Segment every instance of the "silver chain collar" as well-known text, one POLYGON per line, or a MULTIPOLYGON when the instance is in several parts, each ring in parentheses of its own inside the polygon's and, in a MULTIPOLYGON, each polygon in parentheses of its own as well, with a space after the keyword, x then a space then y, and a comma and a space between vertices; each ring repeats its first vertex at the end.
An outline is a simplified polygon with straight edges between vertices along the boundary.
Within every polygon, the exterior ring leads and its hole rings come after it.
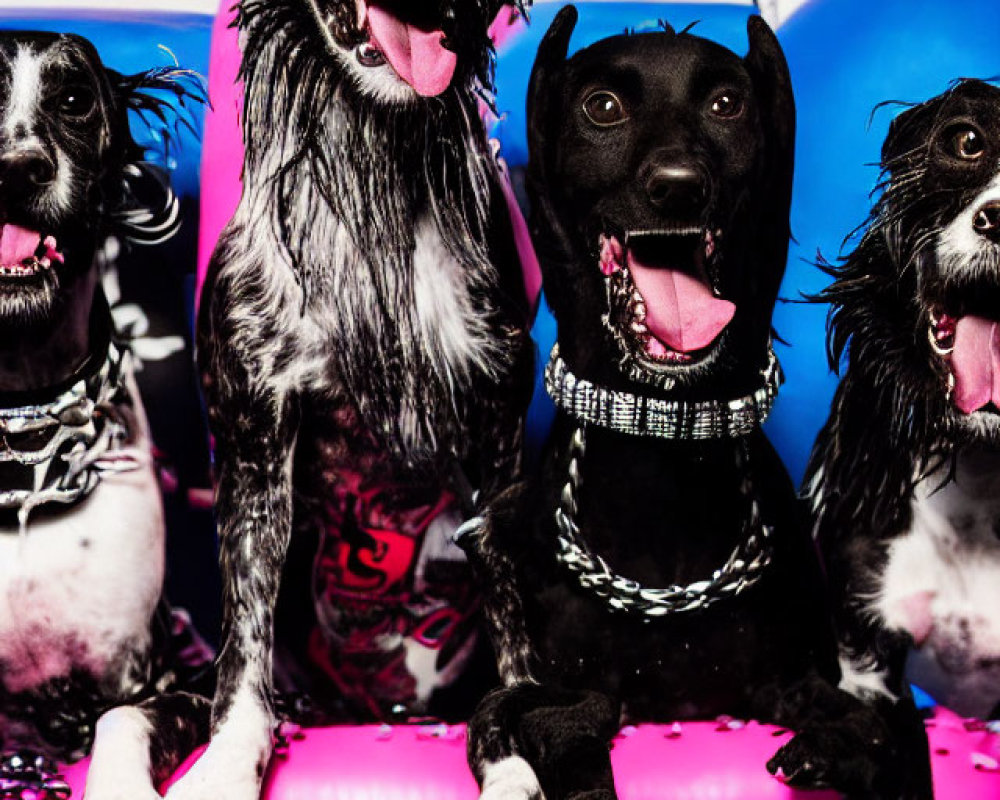
POLYGON ((561 357, 558 342, 553 348, 545 372, 546 391, 558 407, 581 422, 631 435, 673 439, 706 439, 735 438, 747 435, 764 422, 771 410, 782 379, 780 366, 772 346, 768 346, 768 363, 762 372, 763 386, 753 393, 730 401, 711 400, 698 402, 671 401, 635 395, 628 392, 607 389, 575 376, 561 357))
POLYGON ((109 342, 107 355, 99 369, 81 378, 50 402, 0 409, 0 465, 12 464, 24 467, 22 485, 12 485, 17 479, 7 476, 8 483, 0 489, 0 508, 16 509, 22 535, 26 533, 28 518, 35 508, 50 503, 68 505, 76 502, 93 491, 104 473, 129 471, 139 466, 139 455, 121 447, 130 437, 129 423, 116 412, 114 406, 132 402, 126 385, 128 352, 109 342))
POLYGON ((592 552, 582 539, 576 520, 578 508, 577 499, 582 479, 581 469, 586 446, 584 428, 578 427, 571 437, 567 481, 562 490, 555 517, 558 534, 557 560, 575 574, 580 587, 605 601, 612 610, 653 618, 708 608, 721 600, 735 596, 758 582, 771 561, 772 554, 770 544, 773 528, 762 523, 759 508, 749 475, 747 445, 743 441, 739 451, 743 477, 742 494, 748 498, 750 508, 744 527, 742 539, 723 566, 712 573, 712 577, 682 586, 676 584, 664 589, 648 588, 637 582, 614 573, 602 557, 592 552))

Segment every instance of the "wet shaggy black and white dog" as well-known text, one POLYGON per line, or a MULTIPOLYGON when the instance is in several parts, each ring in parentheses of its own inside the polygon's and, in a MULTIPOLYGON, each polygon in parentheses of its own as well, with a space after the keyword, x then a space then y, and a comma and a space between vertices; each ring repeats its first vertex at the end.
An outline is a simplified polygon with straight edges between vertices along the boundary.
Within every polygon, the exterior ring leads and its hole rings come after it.
POLYGON ((962 713, 987 715, 1000 698, 1000 338, 1000 89, 984 82, 963 79, 942 94, 906 110, 893 121, 883 147, 881 194, 855 251, 830 270, 835 280, 818 298, 831 304, 829 335, 831 365, 845 365, 828 420, 816 442, 804 485, 817 513, 817 532, 836 597, 844 686, 882 708, 913 708, 903 678, 909 651, 910 677, 962 713))
MULTIPOLYGON (((151 114, 166 122, 173 114, 172 102, 198 95, 190 74, 175 68, 127 76, 105 68, 91 43, 71 34, 0 32, 0 527, 0 746, 8 753, 25 747, 57 759, 76 759, 86 753, 97 733, 88 799, 156 797, 151 781, 175 767, 174 750, 187 750, 207 734, 207 702, 187 695, 160 695, 180 683, 171 663, 172 625, 161 595, 164 576, 164 520, 146 420, 124 348, 115 339, 110 311, 101 286, 99 249, 109 235, 150 243, 169 236, 178 226, 176 202, 162 173, 148 162, 128 127, 130 114, 151 114), (147 734, 151 722, 163 720, 164 736, 150 744, 147 734), (100 713, 119 705, 97 724, 100 713)), ((5 778, 11 777, 12 762, 6 761, 5 778)))
POLYGON ((460 674, 472 645, 476 591, 464 560, 450 538, 460 510, 487 502, 516 475, 521 410, 531 382, 523 284, 497 167, 480 123, 476 102, 489 85, 491 52, 486 27, 501 6, 496 2, 352 2, 324 0, 243 0, 237 17, 244 48, 246 158, 242 202, 215 251, 199 313, 199 357, 217 456, 217 506, 224 587, 224 625, 211 746, 193 770, 170 792, 170 798, 255 798, 271 750, 273 642, 280 647, 279 672, 305 684, 318 708, 342 719, 383 719, 436 710, 437 694, 460 674))
POLYGON ((606 38, 566 59, 577 12, 562 9, 540 46, 529 89, 529 187, 533 235, 560 335, 545 378, 558 410, 539 475, 495 503, 470 547, 486 587, 503 687, 487 696, 469 725, 469 756, 485 800, 615 797, 607 751, 621 720, 664 721, 730 715, 776 723, 799 732, 766 766, 798 786, 830 785, 860 797, 894 797, 900 765, 875 716, 837 686, 836 656, 819 563, 790 480, 760 427, 777 390, 779 373, 770 346, 770 318, 785 265, 794 145, 794 101, 784 57, 771 30, 758 16, 748 20, 749 51, 745 59, 708 40, 671 30, 606 38))

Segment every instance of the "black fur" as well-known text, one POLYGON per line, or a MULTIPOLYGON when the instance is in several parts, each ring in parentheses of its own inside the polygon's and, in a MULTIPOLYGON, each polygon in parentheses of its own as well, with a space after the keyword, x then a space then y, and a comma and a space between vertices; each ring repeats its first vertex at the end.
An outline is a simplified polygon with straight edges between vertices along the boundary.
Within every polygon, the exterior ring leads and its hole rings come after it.
MULTIPOLYGON (((370 536, 357 530, 351 503, 344 511, 343 530, 329 532, 328 502, 355 475, 363 488, 384 486, 387 506, 396 510, 420 508, 451 488, 469 511, 474 509, 464 476, 484 504, 516 475, 521 410, 530 387, 531 360, 526 333, 527 304, 496 165, 479 122, 476 100, 488 87, 491 53, 484 29, 495 3, 389 4, 395 13, 442 27, 460 58, 451 86, 436 98, 409 97, 393 106, 367 91, 352 52, 368 35, 355 29, 354 2, 320 2, 333 43, 326 39, 309 5, 302 0, 243 0, 238 23, 245 40, 242 74, 246 90, 244 198, 239 212, 223 234, 212 262, 199 318, 199 358, 217 450, 218 509, 226 608, 214 726, 221 731, 242 680, 262 663, 265 667, 251 678, 253 703, 271 713, 270 659, 274 624, 279 648, 291 657, 281 672, 306 684, 327 716, 367 719, 390 716, 395 703, 344 692, 308 665, 308 628, 315 623, 318 577, 313 570, 321 537, 338 535, 351 550, 352 565, 376 557, 370 536), (455 263, 478 324, 486 334, 477 362, 452 370, 441 363, 443 344, 424 328, 415 289, 414 251, 420 219, 455 263), (289 121, 275 132, 274 119, 289 121)), ((366 623, 364 608, 345 602, 334 623, 345 636, 366 623)), ((469 575, 458 574, 456 589, 469 586, 469 575)), ((442 665, 455 654, 442 652, 442 665)))
MULTIPOLYGON (((803 486, 817 509, 817 534, 827 563, 836 604, 838 633, 844 656, 873 670, 887 670, 887 687, 900 699, 898 705, 915 715, 903 673, 907 652, 913 641, 908 631, 888 628, 879 614, 869 610, 869 597, 877 597, 890 543, 910 530, 915 486, 940 468, 946 474, 965 447, 996 448, 997 433, 988 408, 982 427, 970 427, 970 417, 956 409, 948 389, 948 363, 934 353, 927 338, 931 312, 944 308, 953 316, 976 313, 992 316, 998 298, 997 255, 984 252, 978 268, 973 259, 963 268, 949 274, 937 258, 940 233, 995 178, 1000 127, 1000 90, 981 81, 959 81, 945 93, 904 111, 893 121, 882 149, 880 192, 860 241, 843 262, 825 267, 835 280, 815 299, 830 303, 828 342, 831 368, 844 371, 828 420, 817 438, 803 486), (973 126, 987 150, 979 159, 960 159, 952 150, 955 132, 973 126)), ((925 746, 915 722, 913 747, 925 746)))
MULTIPOLYGON (((540 476, 507 494, 492 508, 474 551, 485 585, 495 588, 486 601, 506 688, 488 698, 470 723, 469 760, 481 782, 491 765, 516 754, 529 761, 548 800, 614 797, 603 743, 619 702, 630 721, 665 721, 727 714, 775 722, 800 734, 767 764, 796 785, 830 785, 860 797, 892 797, 899 767, 880 722, 856 700, 836 688, 837 664, 819 564, 788 475, 759 428, 742 439, 682 440, 636 437, 587 424, 577 516, 585 542, 620 574, 656 588, 708 578, 741 540, 754 498, 765 523, 773 527, 773 559, 758 584, 705 610, 650 619, 613 612, 558 563, 554 512, 567 479, 571 434, 581 423, 560 410, 549 438, 540 476), (586 723, 570 723, 580 736, 563 737, 559 718, 574 719, 582 707, 586 723), (552 732, 547 751, 539 747, 537 718, 552 732), (586 699, 588 691, 608 694, 613 702, 600 705, 586 699)), ((560 12, 539 48, 529 92, 529 175, 533 235, 540 255, 546 291, 558 322, 561 354, 575 375, 603 386, 664 399, 731 399, 758 388, 767 356, 770 316, 786 262, 795 110, 787 70, 777 39, 758 17, 748 21, 749 54, 743 59, 707 40, 671 30, 605 39, 565 59, 576 16, 571 7, 560 12), (652 363, 637 356, 637 343, 609 306, 597 250, 600 233, 626 241, 630 232, 693 225, 714 235, 715 253, 701 259, 702 235, 635 236, 635 246, 712 284, 737 311, 712 344, 676 363, 652 363), (596 92, 613 92, 628 115, 604 128, 583 109, 596 92)))

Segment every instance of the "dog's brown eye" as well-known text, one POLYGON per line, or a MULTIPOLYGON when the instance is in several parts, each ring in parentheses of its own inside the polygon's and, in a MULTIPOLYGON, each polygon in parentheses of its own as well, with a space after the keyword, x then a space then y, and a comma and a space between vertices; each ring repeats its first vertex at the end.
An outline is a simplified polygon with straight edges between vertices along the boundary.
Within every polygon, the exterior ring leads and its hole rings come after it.
POLYGON ((60 95, 58 101, 58 109, 61 114, 71 117, 83 117, 91 111, 95 103, 94 93, 86 87, 78 86, 76 87, 67 87, 60 95))
POLYGON ((742 99, 734 93, 730 92, 723 92, 716 96, 712 101, 711 110, 714 115, 721 118, 734 118, 738 116, 742 113, 744 106, 742 99))
POLYGON ((620 124, 629 118, 628 112, 620 98, 612 92, 602 90, 593 93, 586 98, 583 105, 584 112, 590 120, 596 125, 604 127, 620 124))
POLYGON ((965 160, 975 160, 981 157, 985 150, 982 137, 978 132, 970 128, 958 130, 951 136, 951 147, 954 154, 958 157, 965 160))

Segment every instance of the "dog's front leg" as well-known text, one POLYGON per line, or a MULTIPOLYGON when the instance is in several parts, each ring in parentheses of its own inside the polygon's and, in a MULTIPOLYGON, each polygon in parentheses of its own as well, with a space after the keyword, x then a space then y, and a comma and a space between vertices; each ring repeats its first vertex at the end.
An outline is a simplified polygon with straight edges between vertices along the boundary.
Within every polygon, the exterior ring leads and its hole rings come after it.
POLYGON ((516 484, 491 500, 474 530, 470 530, 462 543, 485 590, 484 613, 496 654, 502 686, 489 694, 478 706, 468 725, 468 759, 481 789, 481 800, 614 800, 615 796, 607 744, 618 728, 620 709, 611 699, 597 693, 569 691, 537 683, 532 673, 533 648, 526 627, 522 598, 510 549, 525 523, 525 484, 516 484))
POLYGON ((157 695, 135 706, 120 706, 107 711, 98 721, 90 766, 83 800, 160 800, 155 787, 163 783, 194 750, 209 737, 210 703, 205 697, 179 692, 165 695, 157 695))
POLYGON ((292 508, 291 461, 296 425, 293 399, 261 388, 263 380, 250 369, 237 384, 227 380, 220 388, 219 369, 210 381, 216 391, 231 386, 232 392, 215 403, 209 390, 210 417, 216 436, 216 454, 218 474, 217 511, 224 596, 222 641, 216 667, 218 672, 210 746, 188 774, 167 793, 168 800, 256 800, 271 751, 274 720, 271 697, 274 608, 291 528, 292 508))
POLYGON ((596 692, 559 689, 553 686, 523 682, 490 692, 469 722, 468 741, 470 763, 482 789, 481 800, 617 800, 609 755, 609 743, 619 726, 620 706, 607 696, 596 692))
POLYGON ((780 773, 792 785, 807 787, 832 786, 849 797, 876 800, 928 800, 932 795, 926 735, 922 721, 909 695, 868 697, 862 700, 835 686, 817 674, 772 692, 758 692, 756 717, 794 729, 797 735, 778 751, 768 763, 769 772, 780 773))

